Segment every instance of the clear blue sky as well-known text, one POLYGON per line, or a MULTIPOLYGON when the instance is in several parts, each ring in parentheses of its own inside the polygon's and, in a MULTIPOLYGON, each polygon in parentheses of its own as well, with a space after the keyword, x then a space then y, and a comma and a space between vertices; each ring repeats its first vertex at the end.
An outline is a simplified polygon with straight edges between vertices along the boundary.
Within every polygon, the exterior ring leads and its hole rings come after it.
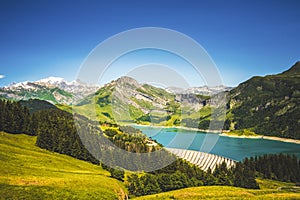
POLYGON ((108 0, 104 1, 48 0, 0 0, 0 86, 6 85, 10 83, 28 80, 36 80, 50 76, 58 76, 71 80, 75 78, 81 63, 92 49, 102 41, 115 34, 129 29, 141 27, 163 27, 173 29, 183 33, 193 38, 204 47, 218 66, 225 85, 234 86, 252 76, 278 73, 288 68, 298 60, 300 60, 300 19, 299 14, 300 0, 283 0, 235 1, 229 0, 195 1, 157 0, 145 1, 116 1, 108 0))

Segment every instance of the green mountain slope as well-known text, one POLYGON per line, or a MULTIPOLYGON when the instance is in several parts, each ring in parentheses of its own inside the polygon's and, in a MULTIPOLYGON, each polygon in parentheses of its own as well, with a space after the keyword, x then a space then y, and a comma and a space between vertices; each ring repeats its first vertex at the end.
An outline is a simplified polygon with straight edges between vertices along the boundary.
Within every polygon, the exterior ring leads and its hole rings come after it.
POLYGON ((125 197, 126 191, 123 183, 109 177, 109 173, 98 166, 63 155, 43 150, 35 146, 36 137, 24 135, 18 135, 8 134, 0 131, 0 199, 102 199, 116 199, 125 197))
MULTIPOLYGON (((177 125, 203 129, 208 129, 210 123, 213 104, 212 98, 193 94, 172 94, 163 89, 146 84, 142 85, 133 79, 128 77, 122 77, 106 85, 96 92, 95 95, 91 95, 74 107, 79 113, 104 122, 123 123, 136 123, 169 126, 177 125)), ((254 77, 228 92, 228 106, 227 119, 223 129, 236 130, 247 130, 258 134, 272 136, 287 138, 300 139, 300 101, 300 62, 298 62, 288 70, 280 74, 261 77, 254 77)))
MULTIPOLYGON (((205 106, 205 102, 209 99, 207 96, 191 94, 185 95, 170 93, 163 89, 152 86, 148 84, 140 84, 135 80, 129 77, 122 77, 117 80, 110 83, 101 88, 94 94, 87 97, 75 106, 73 108, 79 113, 104 122, 129 123, 135 123, 165 125, 179 125, 182 118, 188 117, 195 118, 200 116, 199 110, 205 106)), ((210 111, 209 106, 206 105, 204 114, 208 115, 206 111, 210 111)))
POLYGON ((300 139, 300 91, 300 64, 298 61, 295 65, 285 72, 277 75, 271 75, 263 77, 254 77, 235 88, 229 92, 229 96, 230 100, 228 106, 230 109, 227 122, 232 129, 250 129, 258 134, 282 137, 289 138, 300 139))

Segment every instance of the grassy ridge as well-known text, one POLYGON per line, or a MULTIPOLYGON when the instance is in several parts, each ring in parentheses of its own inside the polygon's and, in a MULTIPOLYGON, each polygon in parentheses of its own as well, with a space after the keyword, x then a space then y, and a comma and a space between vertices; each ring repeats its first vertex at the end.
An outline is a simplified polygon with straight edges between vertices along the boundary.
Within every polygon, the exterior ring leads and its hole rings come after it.
POLYGON ((123 183, 109 177, 109 173, 98 166, 63 155, 43 150, 35 146, 36 137, 32 137, 24 135, 14 135, 0 132, 0 199, 116 199, 125 195, 126 191, 123 183))
POLYGON ((148 200, 152 199, 159 200, 174 199, 178 200, 183 199, 195 200, 204 199, 286 199, 300 199, 300 189, 295 189, 293 184, 267 180, 258 180, 262 189, 258 190, 247 189, 228 186, 208 186, 189 188, 173 191, 152 195, 135 198, 137 200, 148 200), (298 190, 294 193, 293 190, 298 190))

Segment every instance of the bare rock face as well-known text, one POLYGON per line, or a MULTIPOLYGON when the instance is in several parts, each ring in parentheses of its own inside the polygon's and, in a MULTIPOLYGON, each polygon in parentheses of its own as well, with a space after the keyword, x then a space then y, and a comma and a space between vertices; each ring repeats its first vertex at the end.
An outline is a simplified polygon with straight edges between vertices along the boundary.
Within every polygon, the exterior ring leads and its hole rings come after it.
POLYGON ((122 77, 111 83, 114 85, 113 94, 113 102, 118 102, 118 105, 115 104, 114 110, 118 110, 118 107, 122 108, 126 111, 126 107, 130 105, 140 110, 145 114, 147 114, 156 110, 162 110, 165 106, 168 99, 161 95, 154 94, 156 93, 157 88, 149 85, 143 85, 138 83, 134 78, 126 77, 122 77))
POLYGON ((206 100, 195 94, 176 94, 175 99, 178 103, 179 102, 185 106, 188 106, 194 108, 194 110, 198 110, 202 108, 202 107, 206 105, 206 100))
POLYGON ((167 91, 171 93, 178 94, 197 94, 201 95, 210 96, 217 94, 221 92, 229 91, 233 88, 231 87, 226 86, 220 85, 222 86, 214 86, 208 87, 210 86, 193 87, 185 89, 174 87, 170 87, 166 88, 167 91))

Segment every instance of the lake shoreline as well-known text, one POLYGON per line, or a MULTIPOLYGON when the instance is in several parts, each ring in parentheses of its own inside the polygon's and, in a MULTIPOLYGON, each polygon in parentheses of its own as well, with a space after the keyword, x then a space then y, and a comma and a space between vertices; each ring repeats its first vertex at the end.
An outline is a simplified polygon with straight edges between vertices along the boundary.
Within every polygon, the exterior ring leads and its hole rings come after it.
POLYGON ((300 140, 293 139, 287 138, 283 138, 272 136, 267 136, 261 135, 253 136, 237 135, 232 135, 225 132, 224 134, 224 132, 220 134, 220 136, 229 137, 240 138, 257 139, 261 139, 272 140, 284 142, 291 143, 300 144, 300 140))
POLYGON ((233 134, 229 134, 229 131, 223 130, 224 131, 206 130, 195 128, 186 127, 178 126, 163 126, 147 125, 137 124, 133 124, 131 125, 140 126, 150 127, 159 128, 174 128, 186 130, 190 131, 194 131, 206 133, 215 133, 220 135, 218 136, 225 137, 241 138, 250 139, 261 139, 272 140, 290 143, 300 144, 300 140, 293 139, 287 138, 283 138, 272 136, 257 135, 253 136, 239 135, 233 134))

